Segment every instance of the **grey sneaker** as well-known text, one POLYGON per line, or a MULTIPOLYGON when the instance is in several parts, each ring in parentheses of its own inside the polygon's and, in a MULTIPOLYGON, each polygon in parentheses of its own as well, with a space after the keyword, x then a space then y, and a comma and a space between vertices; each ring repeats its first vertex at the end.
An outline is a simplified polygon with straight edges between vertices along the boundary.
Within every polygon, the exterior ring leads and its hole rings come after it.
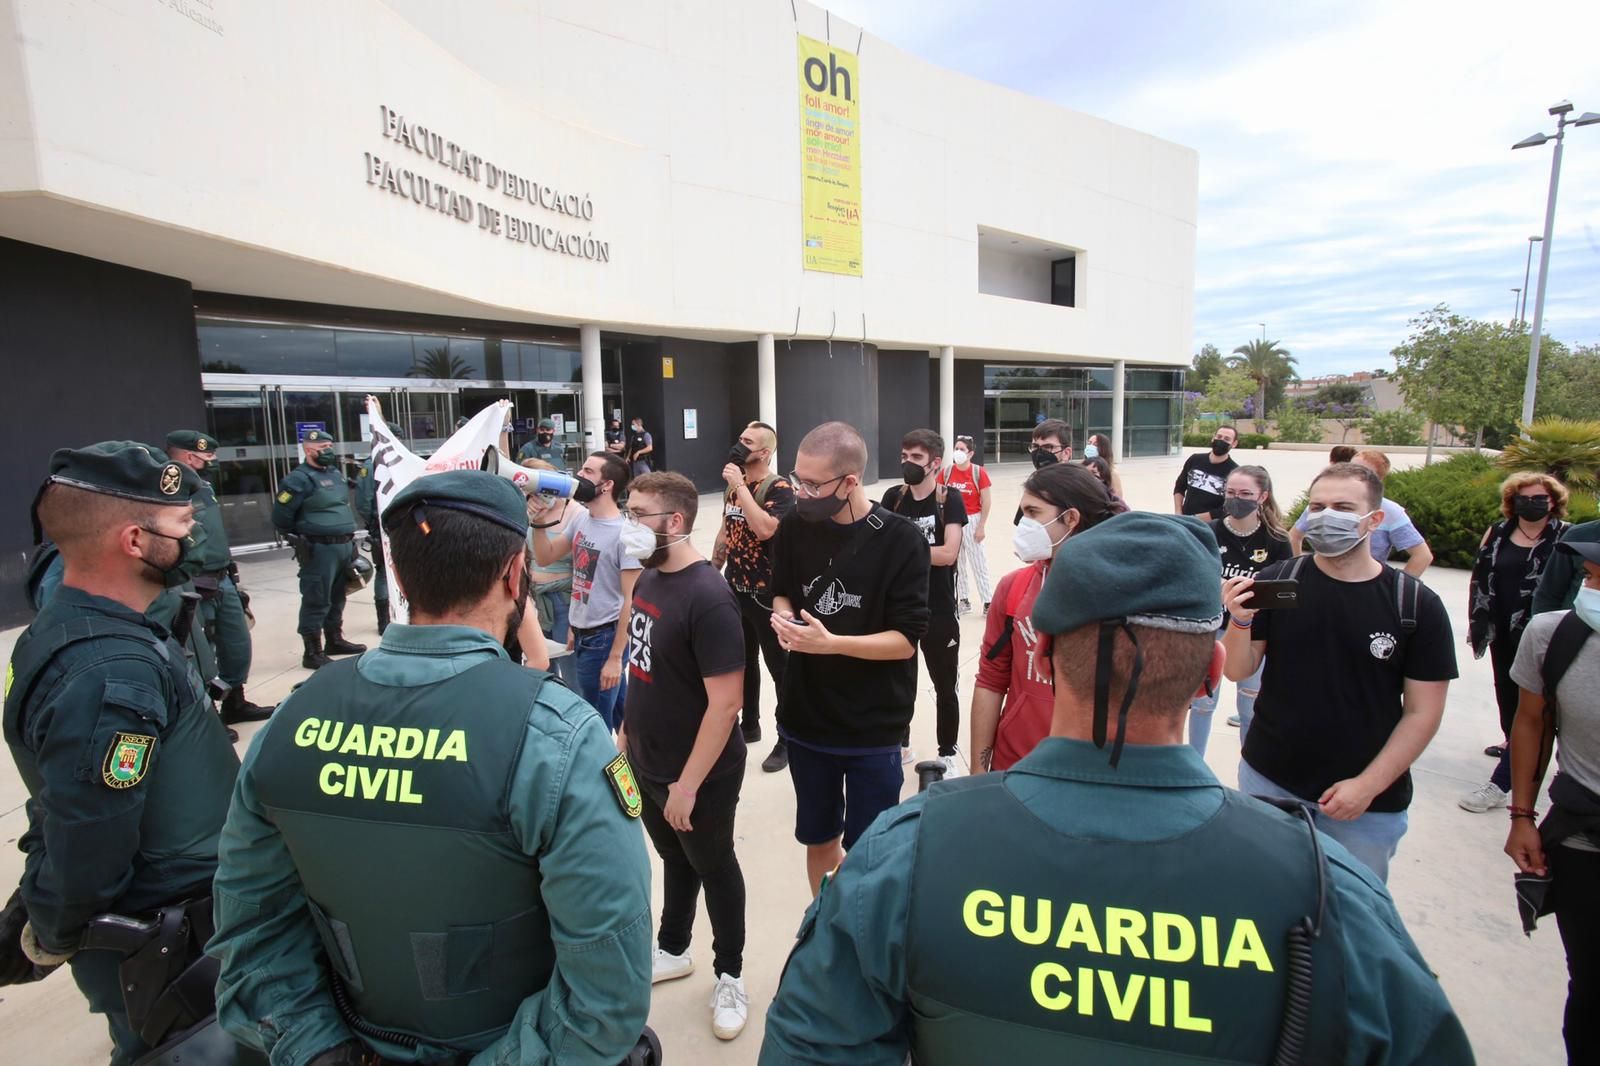
POLYGON ((1458 806, 1467 811, 1475 813, 1485 813, 1491 810, 1507 807, 1510 795, 1491 782, 1463 795, 1458 801, 1458 806))

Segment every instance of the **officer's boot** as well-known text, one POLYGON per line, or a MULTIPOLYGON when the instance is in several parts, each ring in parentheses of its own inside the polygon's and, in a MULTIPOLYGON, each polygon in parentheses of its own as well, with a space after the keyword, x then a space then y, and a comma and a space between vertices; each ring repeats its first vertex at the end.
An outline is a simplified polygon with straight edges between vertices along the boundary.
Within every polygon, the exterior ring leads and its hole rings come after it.
POLYGON ((376 602, 377 629, 381 638, 384 633, 390 621, 390 614, 388 602, 376 602))
POLYGON ((342 655, 363 653, 367 650, 367 645, 346 641, 342 634, 342 627, 325 629, 325 650, 328 655, 342 655))
POLYGON ((223 722, 229 726, 240 722, 265 720, 274 712, 274 707, 257 705, 245 699, 244 685, 240 684, 231 688, 223 699, 220 711, 223 722))
POLYGON ((307 669, 314 670, 331 663, 331 659, 323 651, 321 635, 313 633, 302 634, 304 649, 302 660, 302 666, 307 669))

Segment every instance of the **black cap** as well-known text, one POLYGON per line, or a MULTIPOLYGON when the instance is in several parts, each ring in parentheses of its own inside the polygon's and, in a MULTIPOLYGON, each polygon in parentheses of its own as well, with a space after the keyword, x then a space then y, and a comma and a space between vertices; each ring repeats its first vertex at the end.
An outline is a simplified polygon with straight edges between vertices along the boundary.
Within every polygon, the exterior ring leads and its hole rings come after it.
POLYGON ((415 512, 418 525, 425 525, 425 508, 436 507, 468 513, 526 536, 528 529, 526 497, 511 481, 492 473, 474 470, 458 470, 425 475, 403 488, 385 508, 383 521, 386 528, 393 528, 405 512, 415 512))

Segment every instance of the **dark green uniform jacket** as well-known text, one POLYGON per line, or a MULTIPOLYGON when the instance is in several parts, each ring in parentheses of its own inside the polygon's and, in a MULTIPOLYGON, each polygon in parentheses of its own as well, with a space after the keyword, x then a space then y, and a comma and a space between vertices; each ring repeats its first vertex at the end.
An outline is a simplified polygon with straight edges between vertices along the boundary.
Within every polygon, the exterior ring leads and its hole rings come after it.
MULTIPOLYGON (((1570 609, 1583 582, 1585 573, 1581 558, 1574 553, 1557 549, 1551 554, 1536 590, 1533 605, 1533 613, 1570 609)), ((1562 542, 1589 543, 1600 541, 1600 521, 1592 521, 1574 525, 1562 536, 1562 542)))
MULTIPOLYGON (((802 1063, 901 1065, 914 1046, 920 1062, 1196 1063, 1266 1061, 1282 1015, 1283 921, 1304 907, 1316 868, 1304 824, 1221 786, 1189 746, 1126 747, 1118 770, 1108 770, 1105 752, 1086 742, 1049 738, 999 779, 935 790, 885 812, 864 835, 808 912, 766 1023, 762 1066, 802 1063), (1256 840, 1218 840, 1242 825, 1261 833, 1256 840), (939 807, 975 799, 974 809, 939 807), (1058 870, 1057 854, 1076 866, 1058 870), (1271 889, 1286 882, 1282 901, 1271 889)), ((1338 844, 1323 836, 1328 882, 1328 914, 1318 958, 1308 1063, 1471 1064, 1473 1056, 1459 1022, 1397 916, 1386 890, 1338 844)))
POLYGON ((302 463, 280 482, 272 513, 273 526, 282 532, 328 536, 354 533, 357 527, 349 502, 345 479, 337 467, 322 468, 309 463, 302 463))
POLYGON ((203 573, 212 573, 226 569, 232 560, 229 544, 220 505, 212 485, 202 479, 202 483, 192 497, 196 529, 194 536, 198 546, 197 569, 203 573))
POLYGON ((615 771, 617 755, 605 725, 585 702, 544 675, 512 664, 492 637, 470 627, 392 625, 374 652, 321 669, 278 709, 247 754, 224 833, 215 893, 218 934, 208 950, 222 960, 218 1017, 236 1039, 271 1053, 274 1063, 300 1063, 353 1035, 328 986, 337 978, 363 1023, 413 1036, 421 1047, 367 1035, 366 1041, 392 1060, 427 1061, 449 1048, 479 1052, 483 1063, 569 1063, 615 1066, 640 1034, 648 1011, 651 957, 648 870, 631 776, 615 771))

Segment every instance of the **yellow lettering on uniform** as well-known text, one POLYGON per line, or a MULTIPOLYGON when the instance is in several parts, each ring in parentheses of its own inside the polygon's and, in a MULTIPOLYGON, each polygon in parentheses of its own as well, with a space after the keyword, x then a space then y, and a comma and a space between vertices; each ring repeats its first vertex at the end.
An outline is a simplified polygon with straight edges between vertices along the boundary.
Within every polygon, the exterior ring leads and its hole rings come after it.
POLYGON ((1146 980, 1144 975, 1137 974, 1129 975, 1126 994, 1118 988, 1115 974, 1102 969, 1099 973, 1101 987, 1105 994, 1107 1005, 1113 1017, 1117 1020, 1126 1022, 1131 1020, 1135 1011, 1146 980))
POLYGON ((343 794, 346 798, 354 798, 359 779, 354 767, 347 766, 343 768, 345 776, 345 788, 343 794))
POLYGON ((1023 896, 1013 895, 1010 898, 1010 927, 1013 937, 1024 944, 1037 945, 1045 943, 1050 937, 1052 902, 1047 899, 1035 899, 1037 923, 1034 929, 1027 929, 1025 922, 1027 901, 1023 896))
POLYGON ((317 741, 317 747, 323 751, 334 751, 338 746, 343 729, 343 723, 326 720, 319 722, 317 741))
POLYGON ((1190 1011, 1190 989, 1189 982, 1185 980, 1173 980, 1173 1027, 1193 1032, 1212 1033, 1212 1023, 1210 1019, 1192 1015, 1190 1011))
POLYGON ((1238 968, 1243 962, 1250 962, 1261 972, 1273 973, 1273 968, 1259 933, 1253 921, 1247 918, 1236 920, 1225 958, 1222 964, 1224 968, 1238 968))
POLYGON ((963 920, 966 927, 973 935, 992 938, 1003 934, 1005 926, 1003 910, 1004 899, 998 894, 990 890, 978 889, 969 893, 963 904, 963 920))
POLYGON ((1085 949, 1094 953, 1103 953, 1102 945, 1089 908, 1084 903, 1072 903, 1069 908, 1055 946, 1060 949, 1068 949, 1081 944, 1085 949))
POLYGON ((1067 968, 1053 962, 1043 962, 1034 968, 1030 982, 1031 990, 1036 1002, 1045 1009, 1056 1011, 1066 1010, 1072 1002, 1072 996, 1064 990, 1048 991, 1046 982, 1053 979, 1060 985, 1071 981, 1071 973, 1067 968))
POLYGON ((397 802, 398 788, 400 772, 392 768, 385 771, 387 778, 387 789, 385 797, 387 802, 397 802))
POLYGON ((422 804, 423 796, 412 790, 413 771, 407 770, 402 772, 400 776, 401 780, 399 802, 413 804, 422 804))
POLYGON ((1092 1016, 1094 996, 1094 969, 1080 967, 1078 971, 1078 990, 1077 1001, 1079 1014, 1085 1016, 1092 1016))
POLYGON ((384 769, 375 769, 362 766, 356 768, 360 774, 362 798, 366 800, 373 800, 377 798, 388 770, 384 769))
POLYGON ((1184 963, 1192 959, 1195 952, 1195 932, 1189 920, 1181 915, 1163 912, 1154 912, 1152 916, 1152 938, 1153 956, 1158 961, 1173 963, 1184 963))
POLYGON ((439 760, 452 759, 463 762, 467 762, 468 758, 465 731, 457 729, 452 731, 434 757, 439 760))
POLYGON ((339 747, 339 754, 367 755, 366 744, 366 735, 364 726, 358 722, 349 726, 344 743, 339 747))
POLYGON ((1132 956, 1142 959, 1149 959, 1150 955, 1142 940, 1147 924, 1145 916, 1139 911, 1115 907, 1106 907, 1106 952, 1117 956, 1122 953, 1122 945, 1126 944, 1132 956))
POLYGON ((1217 918, 1209 916, 1201 916, 1201 939, 1202 963, 1207 966, 1214 967, 1219 966, 1219 948, 1217 918))
POLYGON ((1158 1027, 1166 1027, 1166 979, 1153 976, 1150 979, 1150 993, 1148 999, 1149 1003, 1150 1025, 1158 1027))
POLYGON ((393 751, 397 730, 393 727, 380 725, 373 728, 369 744, 369 756, 391 758, 395 757, 393 751))
POLYGON ((343 789, 343 785, 337 780, 344 772, 344 767, 336 763, 328 763, 323 766, 319 775, 319 785, 324 793, 330 795, 336 795, 343 789))
POLYGON ((319 720, 313 717, 308 717, 297 727, 294 737, 294 741, 297 746, 306 747, 311 746, 315 741, 319 720))
POLYGON ((438 729, 434 728, 427 729, 426 741, 423 753, 422 758, 426 760, 431 760, 435 758, 435 749, 438 741, 439 733, 438 729))
POLYGON ((406 726, 398 731, 398 738, 395 750, 395 758, 412 759, 422 752, 424 744, 424 735, 421 729, 406 726))

